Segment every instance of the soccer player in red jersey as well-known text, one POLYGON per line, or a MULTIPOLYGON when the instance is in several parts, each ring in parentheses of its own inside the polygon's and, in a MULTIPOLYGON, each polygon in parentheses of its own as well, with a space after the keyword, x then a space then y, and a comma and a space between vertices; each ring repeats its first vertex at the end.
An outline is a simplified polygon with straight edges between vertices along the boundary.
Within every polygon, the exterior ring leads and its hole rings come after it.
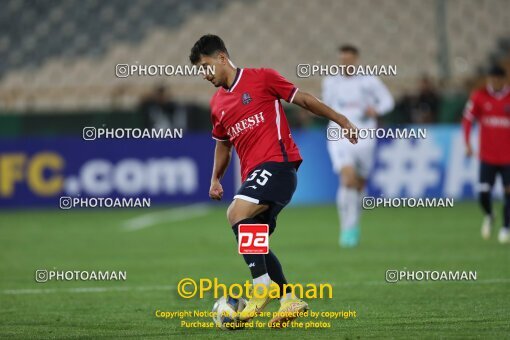
MULTIPOLYGON (((296 172, 302 160, 299 150, 292 137, 280 99, 296 104, 313 113, 335 122, 345 129, 349 129, 350 142, 357 143, 357 128, 345 117, 324 104, 315 97, 297 88, 273 69, 236 68, 229 58, 229 54, 221 38, 214 35, 203 35, 191 49, 190 60, 193 65, 213 66, 215 70, 214 74, 207 74, 204 78, 218 88, 210 102, 211 109, 212 135, 216 142, 214 161, 209 195, 212 199, 220 200, 224 194, 220 182, 230 162, 232 145, 239 155, 243 183, 227 211, 227 217, 237 239, 239 224, 269 224, 269 235, 275 230, 277 214, 289 203, 297 185, 296 172)), ((262 288, 262 291, 269 291, 272 281, 280 287, 280 313, 270 321, 270 326, 276 327, 295 318, 297 313, 308 309, 307 303, 292 295, 289 290, 283 292, 283 285, 287 283, 280 262, 271 249, 268 254, 242 254, 251 272, 255 289, 262 288)), ((239 316, 242 321, 249 320, 264 308, 270 300, 269 296, 257 297, 255 293, 239 316)))
POLYGON ((504 200, 503 225, 498 235, 499 243, 510 243, 510 237, 510 107, 510 87, 506 82, 506 73, 504 69, 498 66, 494 66, 490 69, 486 87, 473 92, 466 107, 462 123, 468 156, 474 155, 470 142, 470 132, 473 120, 479 121, 480 129, 480 150, 479 154, 480 162, 480 178, 479 195, 480 203, 485 214, 484 220, 482 224, 481 234, 484 239, 490 238, 494 217, 492 210, 491 193, 497 174, 501 175, 504 187, 504 200))

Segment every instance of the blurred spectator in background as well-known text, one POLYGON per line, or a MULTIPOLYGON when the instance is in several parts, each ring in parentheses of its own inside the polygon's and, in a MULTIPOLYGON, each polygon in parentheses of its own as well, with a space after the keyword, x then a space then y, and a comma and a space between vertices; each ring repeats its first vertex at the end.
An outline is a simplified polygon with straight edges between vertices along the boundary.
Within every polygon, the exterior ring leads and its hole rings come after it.
POLYGON ((414 98, 412 107, 411 118, 412 123, 424 124, 431 123, 438 123, 438 113, 439 105, 440 101, 438 93, 431 79, 425 74, 420 80, 418 92, 416 97, 414 98))
POLYGON ((432 81, 428 75, 425 75, 420 78, 418 85, 417 93, 409 93, 407 92, 401 97, 396 106, 396 112, 398 112, 398 123, 408 123, 423 124, 438 123, 440 102, 440 95, 432 81))
POLYGON ((187 112, 184 106, 178 105, 172 98, 168 88, 164 85, 157 85, 152 92, 142 98, 139 107, 139 111, 143 116, 144 126, 147 128, 156 128, 160 129, 175 128, 181 128, 186 130, 188 126, 187 117, 187 112))
POLYGON ((413 103, 413 95, 408 92, 405 92, 396 103, 394 113, 391 118, 393 118, 391 122, 397 124, 406 124, 411 122, 411 117, 410 117, 412 109, 413 103))

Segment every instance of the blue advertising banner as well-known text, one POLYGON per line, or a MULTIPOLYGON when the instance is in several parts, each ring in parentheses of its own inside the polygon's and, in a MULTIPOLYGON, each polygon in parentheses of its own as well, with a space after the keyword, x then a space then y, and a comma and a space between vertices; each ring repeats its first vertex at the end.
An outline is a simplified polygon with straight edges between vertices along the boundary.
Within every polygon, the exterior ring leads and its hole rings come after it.
MULTIPOLYGON (((186 203, 207 201, 214 153, 214 141, 208 134, 187 134, 181 139, 103 139, 88 141, 78 138, 42 138, 4 139, 0 140, 0 207, 31 206, 51 206, 58 207, 60 196, 81 197, 109 197, 113 198, 134 197, 151 197, 151 203, 186 203)), ((233 170, 229 170, 224 179, 224 188, 226 197, 232 197, 234 193, 234 181, 233 170)))
MULTIPOLYGON (((113 198, 136 197, 151 197, 151 204, 207 202, 214 152, 214 142, 208 133, 200 134, 185 134, 183 139, 102 139, 87 141, 80 138, 33 138, 0 140, 0 207, 58 206, 60 196, 81 197, 109 197, 113 198)), ((426 139, 386 139, 378 140, 375 156, 375 165, 368 179, 367 195, 377 197, 444 197, 458 199, 471 199, 475 197, 478 174, 478 162, 476 158, 466 158, 460 126, 432 126, 426 128, 426 139)), ((326 131, 311 131, 294 131, 293 135, 301 151, 304 161, 298 173, 298 187, 293 199, 292 204, 334 203, 339 180, 337 175, 333 172, 326 145, 326 131)), ((229 202, 233 196, 239 180, 239 166, 231 166, 223 180, 225 202, 229 202)), ((473 146, 477 146, 477 133, 473 132, 473 146)))
MULTIPOLYGON (((465 148, 462 131, 459 125, 442 125, 438 126, 408 126, 409 129, 425 129, 427 138, 417 139, 378 139, 375 154, 375 164, 368 178, 367 187, 367 195, 377 197, 452 198, 458 200, 475 198, 478 179, 479 162, 476 157, 466 158, 465 153, 465 148)), ((339 180, 338 176, 333 172, 327 149, 326 131, 292 133, 301 150, 304 161, 299 172, 298 188, 293 199, 293 204, 324 203, 331 203, 335 201, 339 180)), ((472 144, 476 154, 478 143, 478 133, 475 129, 472 133, 472 144)), ((496 183, 495 196, 502 197, 502 186, 499 178, 496 183)))

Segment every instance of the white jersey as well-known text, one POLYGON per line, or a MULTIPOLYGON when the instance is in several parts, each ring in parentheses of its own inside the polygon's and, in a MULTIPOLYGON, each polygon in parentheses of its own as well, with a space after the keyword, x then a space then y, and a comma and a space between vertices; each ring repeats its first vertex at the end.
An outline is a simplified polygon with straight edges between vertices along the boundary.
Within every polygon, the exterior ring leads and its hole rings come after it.
MULTIPOLYGON (((379 78, 372 76, 331 76, 325 78, 322 85, 322 98, 325 104, 329 106, 336 111, 344 115, 359 128, 368 129, 373 129, 377 127, 377 122, 376 118, 367 117, 365 113, 368 107, 372 107, 380 115, 385 114, 393 109, 394 105, 394 101, 389 91, 379 78)), ((376 143, 375 139, 362 139, 355 145, 350 144, 346 139, 341 139, 337 141, 328 141, 328 151, 333 164, 334 171, 339 173, 343 167, 350 166, 355 168, 359 176, 367 179, 374 162, 374 151, 376 143)), ((336 123, 330 122, 330 127, 335 128, 340 128, 336 123)))
MULTIPOLYGON (((372 76, 329 76, 324 79, 322 85, 322 99, 324 103, 345 116, 359 128, 377 128, 377 123, 376 119, 365 116, 365 112, 368 107, 373 107, 379 115, 384 115, 393 109, 394 105, 394 100, 387 88, 378 77, 372 76)), ((330 125, 338 127, 335 122, 330 125)))

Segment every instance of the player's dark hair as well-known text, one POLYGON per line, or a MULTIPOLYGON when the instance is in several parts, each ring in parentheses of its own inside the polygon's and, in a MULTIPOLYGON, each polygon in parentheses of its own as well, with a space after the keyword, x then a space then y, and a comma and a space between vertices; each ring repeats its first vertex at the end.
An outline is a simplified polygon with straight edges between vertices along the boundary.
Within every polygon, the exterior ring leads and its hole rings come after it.
POLYGON ((222 39, 216 35, 208 34, 202 36, 194 45, 191 50, 189 58, 192 64, 196 64, 200 61, 201 55, 211 56, 219 52, 224 52, 228 56, 229 56, 228 52, 222 39))
POLYGON ((490 66, 488 71, 488 75, 492 76, 501 77, 505 77, 506 75, 506 71, 504 68, 497 64, 495 64, 490 66))
POLYGON ((349 44, 343 44, 345 45, 340 45, 338 49, 340 53, 341 52, 345 52, 352 53, 356 55, 359 55, 359 50, 356 46, 349 44))

